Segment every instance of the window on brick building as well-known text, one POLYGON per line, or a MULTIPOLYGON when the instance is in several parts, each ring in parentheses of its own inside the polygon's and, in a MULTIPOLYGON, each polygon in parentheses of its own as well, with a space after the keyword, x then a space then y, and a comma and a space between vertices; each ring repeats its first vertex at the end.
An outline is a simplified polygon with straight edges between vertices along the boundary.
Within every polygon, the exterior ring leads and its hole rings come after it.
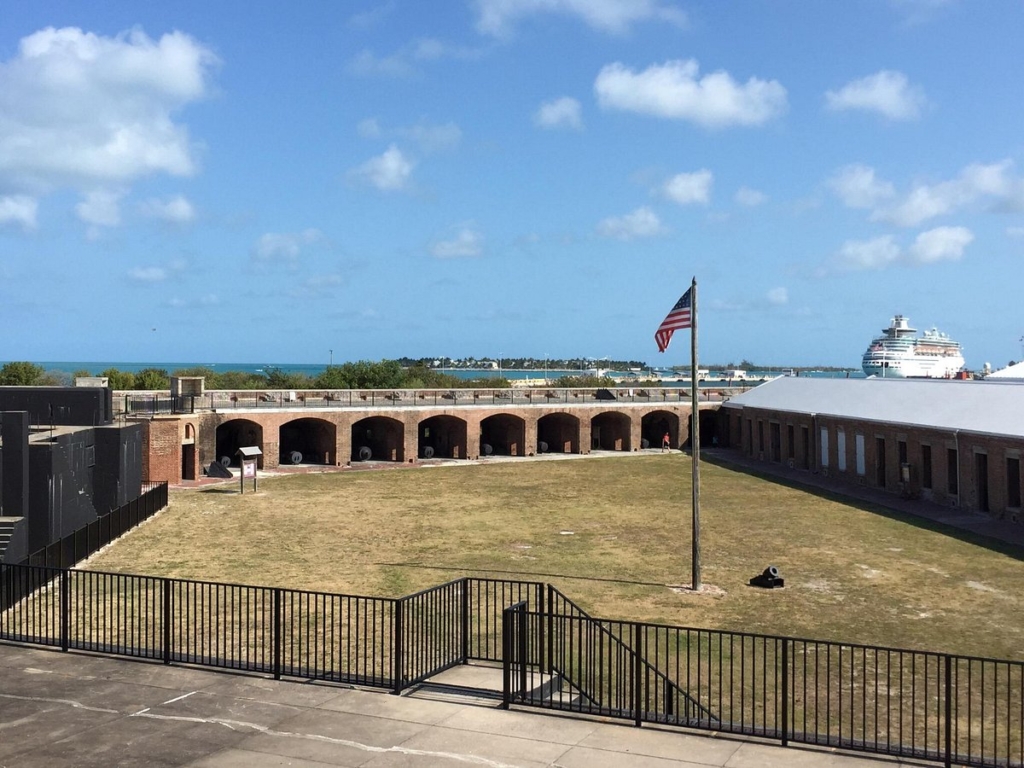
POLYGON ((921 445, 921 468, 922 488, 927 489, 931 489, 933 485, 932 474, 932 457, 930 445, 921 445))
POLYGON ((954 447, 947 449, 947 483, 948 493, 952 495, 958 494, 959 488, 958 479, 958 452, 954 447))
POLYGON ((1020 508, 1021 504, 1020 459, 1015 457, 1007 457, 1006 462, 1007 502, 1007 507, 1020 508))

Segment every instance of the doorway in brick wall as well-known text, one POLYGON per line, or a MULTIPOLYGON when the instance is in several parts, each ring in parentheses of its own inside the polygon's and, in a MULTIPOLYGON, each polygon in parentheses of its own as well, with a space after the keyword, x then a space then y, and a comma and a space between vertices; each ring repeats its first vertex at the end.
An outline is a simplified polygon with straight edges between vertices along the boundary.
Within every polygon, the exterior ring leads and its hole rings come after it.
POLYGON ((196 454, 195 427, 190 424, 186 424, 184 436, 181 446, 181 480, 196 480, 196 469, 197 461, 196 454))

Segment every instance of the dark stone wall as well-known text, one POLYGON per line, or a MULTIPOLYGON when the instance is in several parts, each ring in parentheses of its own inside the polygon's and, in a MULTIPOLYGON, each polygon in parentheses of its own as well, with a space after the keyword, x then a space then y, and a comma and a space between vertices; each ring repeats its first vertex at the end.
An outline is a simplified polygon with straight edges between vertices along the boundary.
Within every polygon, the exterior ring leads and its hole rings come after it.
POLYGON ((0 387, 0 515, 22 518, 2 559, 14 563, 111 511, 137 498, 141 494, 143 425, 139 423, 115 426, 111 423, 112 395, 110 388, 0 387), (30 443, 31 426, 81 427, 70 431, 40 432, 30 443))
POLYGON ((34 442, 29 445, 30 467, 29 498, 29 551, 35 551, 85 525, 95 519, 96 510, 93 504, 93 471, 90 462, 95 450, 94 430, 81 430, 72 433, 58 434, 51 440, 34 442))
POLYGON ((29 413, 22 411, 0 413, 0 440, 4 444, 0 453, 0 516, 22 517, 27 513, 28 505, 27 500, 29 469, 29 460, 27 447, 29 434, 29 413))
POLYGON ((0 411, 27 411, 30 415, 30 422, 35 425, 98 426, 111 423, 113 415, 112 392, 109 388, 89 387, 8 387, 0 387, 0 411))
POLYGON ((108 426, 95 429, 95 464, 93 476, 93 491, 94 507, 99 515, 117 508, 137 498, 141 492, 143 435, 143 425, 138 422, 120 427, 108 426))

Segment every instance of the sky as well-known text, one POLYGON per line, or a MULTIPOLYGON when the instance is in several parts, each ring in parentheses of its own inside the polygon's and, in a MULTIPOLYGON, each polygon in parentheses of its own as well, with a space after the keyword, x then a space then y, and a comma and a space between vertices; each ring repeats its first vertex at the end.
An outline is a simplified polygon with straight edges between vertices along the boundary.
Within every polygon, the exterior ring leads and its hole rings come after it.
POLYGON ((921 329, 937 327, 962 343, 969 369, 1024 357, 1024 86, 1024 4, 1015 0, 884 0, 736 2, 653 0, 351 0, 347 2, 36 2, 8 5, 0 24, 0 360, 254 362, 274 364, 429 357, 614 358, 678 367, 690 363, 690 333, 678 330, 667 352, 658 354, 653 332, 696 277, 699 362, 858 367, 867 343, 899 313, 921 329))

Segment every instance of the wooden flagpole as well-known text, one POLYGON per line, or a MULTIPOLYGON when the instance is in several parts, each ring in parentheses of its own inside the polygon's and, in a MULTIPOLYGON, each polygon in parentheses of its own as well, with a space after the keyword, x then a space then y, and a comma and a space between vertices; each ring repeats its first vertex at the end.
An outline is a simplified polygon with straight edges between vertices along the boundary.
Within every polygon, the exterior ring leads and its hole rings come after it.
POLYGON ((698 363, 697 289, 697 284, 694 276, 691 286, 691 433, 692 479, 692 589, 698 592, 701 588, 700 535, 700 493, 699 460, 700 445, 699 432, 698 363))

